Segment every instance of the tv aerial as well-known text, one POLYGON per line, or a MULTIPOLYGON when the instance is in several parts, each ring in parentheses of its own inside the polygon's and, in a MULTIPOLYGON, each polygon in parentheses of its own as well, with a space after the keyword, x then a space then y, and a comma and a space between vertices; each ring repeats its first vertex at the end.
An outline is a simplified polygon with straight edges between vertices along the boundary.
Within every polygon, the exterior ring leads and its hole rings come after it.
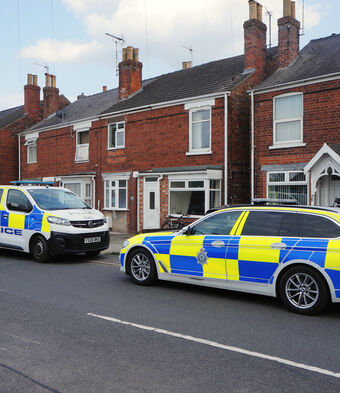
POLYGON ((190 42, 189 46, 187 46, 181 45, 181 47, 189 51, 192 63, 193 61, 193 49, 191 45, 191 44, 190 42))
POLYGON ((34 64, 44 68, 46 73, 48 74, 49 72, 49 66, 45 63, 46 64, 42 64, 35 62, 34 63, 34 64))
POLYGON ((117 36, 109 33, 105 33, 105 35, 109 36, 115 44, 115 54, 116 70, 116 74, 117 76, 119 72, 118 67, 118 43, 121 47, 123 45, 125 41, 123 36, 121 33, 120 36, 117 36))
POLYGON ((273 47, 272 46, 272 20, 273 12, 268 10, 266 7, 264 7, 266 11, 266 13, 265 13, 269 18, 269 48, 273 47))

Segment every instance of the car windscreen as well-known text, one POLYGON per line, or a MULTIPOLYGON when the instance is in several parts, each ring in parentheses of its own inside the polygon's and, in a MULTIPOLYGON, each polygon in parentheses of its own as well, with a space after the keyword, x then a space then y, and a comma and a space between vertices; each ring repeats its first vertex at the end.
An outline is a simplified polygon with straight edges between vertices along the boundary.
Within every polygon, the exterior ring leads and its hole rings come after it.
POLYGON ((71 192, 64 189, 55 189, 47 188, 45 189, 32 189, 28 190, 31 195, 37 204, 41 209, 48 210, 53 210, 76 209, 90 209, 90 207, 77 196, 71 192))

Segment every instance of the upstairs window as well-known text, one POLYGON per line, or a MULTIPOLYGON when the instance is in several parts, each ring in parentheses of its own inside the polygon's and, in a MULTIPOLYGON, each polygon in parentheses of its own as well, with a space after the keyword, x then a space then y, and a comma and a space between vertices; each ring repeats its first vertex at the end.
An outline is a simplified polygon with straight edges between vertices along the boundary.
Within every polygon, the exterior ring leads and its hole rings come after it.
POLYGON ((190 123, 189 126, 190 131, 189 136, 189 141, 190 145, 189 148, 189 152, 211 152, 211 108, 210 108, 193 109, 190 111, 189 116, 190 123))
POLYGON ((123 148, 125 147, 125 122, 119 122, 115 123, 112 123, 108 125, 108 149, 112 149, 123 148))
POLYGON ((38 162, 37 161, 37 138, 32 138, 27 140, 26 139, 25 145, 27 149, 27 164, 34 163, 38 162))
POLYGON ((89 130, 86 130, 82 131, 77 131, 76 140, 76 154, 75 161, 88 161, 89 159, 89 130))
POLYGON ((303 143, 303 93, 291 94, 280 96, 274 98, 274 145, 279 144, 288 144, 303 143))

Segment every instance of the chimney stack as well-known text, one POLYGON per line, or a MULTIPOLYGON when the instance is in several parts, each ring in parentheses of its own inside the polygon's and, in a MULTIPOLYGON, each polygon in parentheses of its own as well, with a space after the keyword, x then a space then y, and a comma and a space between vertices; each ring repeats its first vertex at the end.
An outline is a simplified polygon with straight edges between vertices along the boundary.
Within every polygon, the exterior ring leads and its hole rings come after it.
POLYGON ((53 75, 46 73, 45 74, 45 86, 43 89, 44 104, 43 107, 43 118, 45 118, 59 110, 60 108, 59 90, 56 86, 56 77, 53 75))
POLYGON ((40 88, 37 84, 37 75, 28 74, 27 77, 27 85, 24 86, 24 112, 28 114, 35 115, 39 115, 40 113, 40 88))
POLYGON ((119 100, 123 100, 128 98, 128 97, 142 88, 142 64, 139 60, 139 49, 130 46, 126 48, 123 48, 122 55, 122 62, 119 63, 119 100))
POLYGON ((266 63, 266 35, 267 27, 262 21, 263 6, 256 1, 249 0, 249 20, 244 23, 244 42, 245 64, 245 70, 249 70, 254 69, 258 75, 260 79, 264 78, 266 63))
POLYGON ((287 0, 283 0, 283 17, 278 20, 278 35, 279 33, 278 42, 278 67, 281 68, 287 67, 299 54, 299 38, 300 22, 295 19, 295 1, 287 0))

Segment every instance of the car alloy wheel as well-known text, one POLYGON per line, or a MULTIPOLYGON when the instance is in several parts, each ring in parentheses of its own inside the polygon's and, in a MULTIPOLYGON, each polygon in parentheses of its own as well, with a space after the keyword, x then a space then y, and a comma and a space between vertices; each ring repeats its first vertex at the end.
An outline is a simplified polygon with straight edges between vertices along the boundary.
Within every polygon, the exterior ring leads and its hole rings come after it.
POLYGON ((157 277, 157 273, 154 261, 151 254, 147 250, 141 249, 137 249, 129 256, 128 267, 127 271, 134 282, 141 285, 147 285, 151 284, 156 281, 157 277))

